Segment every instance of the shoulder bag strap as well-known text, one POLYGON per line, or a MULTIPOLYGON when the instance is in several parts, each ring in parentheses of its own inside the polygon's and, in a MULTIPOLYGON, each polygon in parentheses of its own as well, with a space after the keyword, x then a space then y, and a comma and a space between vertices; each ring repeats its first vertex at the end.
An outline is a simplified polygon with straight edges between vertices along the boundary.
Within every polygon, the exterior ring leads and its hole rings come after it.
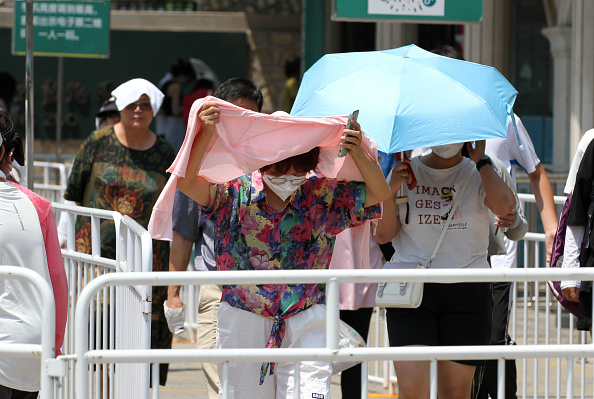
POLYGON ((471 168, 468 172, 463 183, 460 191, 454 200, 454 204, 451 209, 447 219, 442 228, 441 234, 438 240, 432 255, 427 266, 430 267, 432 262, 435 258, 445 235, 446 231, 447 231, 454 214, 459 204, 459 200, 464 193, 474 169, 475 168, 471 168))
POLYGON ((587 212, 587 222, 583 242, 585 242, 585 248, 589 248, 590 240, 590 236, 592 233, 592 229, 594 220, 594 180, 593 178, 592 183, 589 208, 587 212))

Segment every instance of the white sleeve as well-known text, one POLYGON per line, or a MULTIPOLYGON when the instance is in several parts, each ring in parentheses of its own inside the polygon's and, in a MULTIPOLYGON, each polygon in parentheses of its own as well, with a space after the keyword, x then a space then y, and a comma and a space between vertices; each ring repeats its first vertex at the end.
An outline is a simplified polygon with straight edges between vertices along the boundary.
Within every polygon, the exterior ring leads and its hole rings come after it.
MULTIPOLYGON (((579 255, 584 236, 585 230, 584 226, 567 226, 566 233, 564 250, 562 268, 579 267, 579 255)), ((575 287, 580 288, 581 282, 579 281, 561 281, 560 285, 562 289, 570 287, 575 287)))
POLYGON ((571 166, 568 174, 566 184, 564 190, 566 194, 573 192, 575 184, 577 172, 578 172, 580 164, 586 149, 589 145, 590 141, 594 139, 594 129, 589 129, 581 138, 576 151, 572 160, 571 166))
POLYGON ((518 132, 517 136, 513 125, 513 121, 509 117, 507 139, 510 159, 514 161, 528 174, 532 173, 536 170, 536 166, 541 162, 535 152, 534 146, 527 131, 524 126, 520 118, 515 114, 515 119, 518 132), (524 147, 524 151, 520 148, 520 144, 524 147), (521 142, 519 143, 518 142, 518 134, 521 142))

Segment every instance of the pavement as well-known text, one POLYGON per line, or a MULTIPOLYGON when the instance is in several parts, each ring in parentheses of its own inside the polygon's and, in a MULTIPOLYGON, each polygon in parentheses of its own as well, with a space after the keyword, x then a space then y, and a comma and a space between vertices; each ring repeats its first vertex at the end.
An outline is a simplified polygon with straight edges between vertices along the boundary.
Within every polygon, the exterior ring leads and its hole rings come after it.
MULTIPOLYGON (((205 381, 200 363, 194 362, 186 362, 182 363, 170 363, 167 382, 166 386, 161 386, 159 392, 159 397, 163 399, 200 398, 208 398, 205 381)), ((197 345, 188 340, 175 340, 173 343, 173 349, 195 349, 197 345)))

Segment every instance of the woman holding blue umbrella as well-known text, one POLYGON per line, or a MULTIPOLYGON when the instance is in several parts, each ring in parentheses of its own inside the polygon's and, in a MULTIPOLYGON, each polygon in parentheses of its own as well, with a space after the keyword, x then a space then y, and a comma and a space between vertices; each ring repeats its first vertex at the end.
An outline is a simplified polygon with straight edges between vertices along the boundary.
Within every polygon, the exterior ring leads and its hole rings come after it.
MULTIPOLYGON (((489 268, 487 257, 489 222, 488 210, 499 215, 511 214, 515 204, 514 194, 491 166, 490 160, 485 154, 485 141, 462 143, 434 146, 430 154, 397 164, 388 178, 393 196, 384 202, 384 214, 377 227, 376 240, 380 243, 392 241, 395 251, 392 262, 419 262, 432 268, 489 268), (448 215, 453 210, 454 214, 433 262, 427 265, 448 215), (402 183, 410 183, 409 166, 416 177, 417 185, 409 188, 402 183), (400 190, 399 196, 408 196, 408 204, 396 205, 395 198, 400 190), (460 153, 466 144, 471 158, 464 158, 460 153), (469 181, 463 190, 464 180, 469 181)), ((491 285, 487 283, 425 284, 422 304, 417 309, 387 308, 387 325, 391 346, 435 346, 488 345, 491 328, 491 285)), ((476 367, 485 362, 480 360, 438 361, 438 394, 439 399, 466 399, 470 397, 473 375, 476 367)), ((394 361, 398 382, 400 399, 430 398, 430 363, 426 361, 394 361)))

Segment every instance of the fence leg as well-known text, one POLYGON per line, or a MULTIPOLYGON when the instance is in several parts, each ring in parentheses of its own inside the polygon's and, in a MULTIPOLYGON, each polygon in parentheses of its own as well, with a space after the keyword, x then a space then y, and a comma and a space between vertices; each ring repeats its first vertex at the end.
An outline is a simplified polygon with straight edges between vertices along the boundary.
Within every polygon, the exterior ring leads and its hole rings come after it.
POLYGON ((438 365, 436 360, 431 360, 430 367, 430 399, 437 399, 438 377, 437 369, 437 365, 438 365))
POLYGON ((294 393, 295 391, 294 398, 296 399, 300 398, 300 372, 301 362, 297 362, 295 363, 294 376, 294 393))
POLYGON ((367 399, 368 397, 368 388, 369 366, 369 362, 367 361, 363 361, 361 365, 361 399, 367 399))
POLYGON ((229 399, 229 385, 228 381, 229 377, 229 362, 223 362, 222 365, 222 378, 223 376, 222 387, 223 390, 222 395, 222 399, 229 399))
POLYGON ((159 383, 160 377, 159 375, 160 371, 159 367, 159 363, 154 363, 151 365, 152 369, 152 398, 154 399, 158 399, 159 397, 159 383))
POLYGON ((505 359, 501 358, 499 358, 497 364, 498 368, 497 377, 498 375, 497 390, 497 398, 500 399, 505 399, 505 359))

